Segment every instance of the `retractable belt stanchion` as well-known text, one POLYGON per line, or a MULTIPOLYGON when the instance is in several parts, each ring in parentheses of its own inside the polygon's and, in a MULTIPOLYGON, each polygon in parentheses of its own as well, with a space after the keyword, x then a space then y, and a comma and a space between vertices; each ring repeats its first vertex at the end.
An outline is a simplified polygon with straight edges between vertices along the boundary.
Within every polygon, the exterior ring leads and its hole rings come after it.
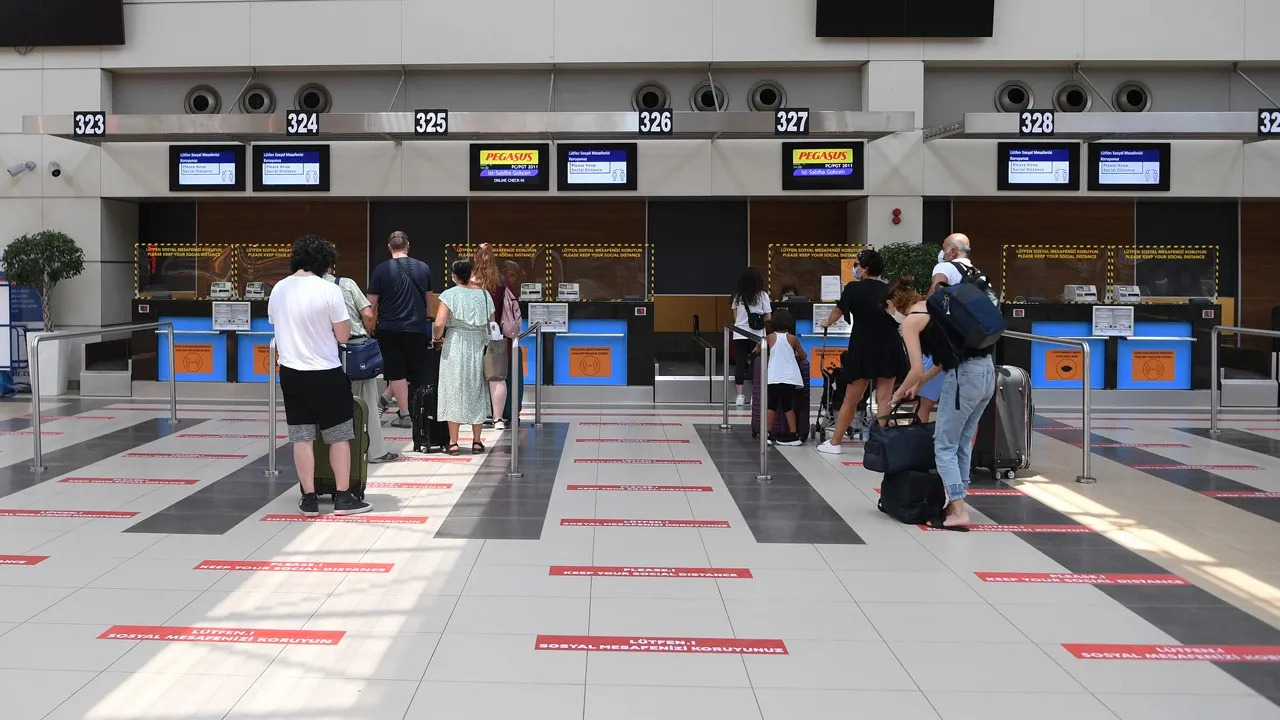
POLYGON ((540 395, 542 356, 541 323, 535 323, 514 339, 513 346, 514 351, 511 355, 512 400, 511 445, 511 462, 507 477, 514 479, 522 478, 524 474, 519 469, 519 453, 521 418, 521 409, 519 402, 522 379, 521 354, 520 341, 531 334, 536 333, 535 342, 535 373, 534 396, 535 411, 534 426, 540 426, 540 395))
MULTIPOLYGON (((759 407, 755 408, 759 414, 760 427, 759 442, 759 457, 760 467, 757 480, 767 481, 771 479, 768 470, 768 404, 767 373, 769 352, 767 338, 767 334, 757 332, 727 323, 724 328, 723 395, 723 405, 721 429, 727 431, 732 429, 729 420, 730 387, 729 370, 729 354, 732 337, 735 332, 759 343, 760 355, 759 394, 760 398, 759 407)), ((746 362, 746 358, 737 358, 738 363, 746 362)))
POLYGON ((1080 348, 1082 356, 1082 472, 1076 479, 1078 483, 1087 484, 1097 483, 1091 473, 1091 400, 1090 396, 1091 374, 1091 352, 1087 341, 1023 333, 1011 331, 1005 331, 1003 337, 1062 346, 1080 348))
POLYGON ((277 429, 277 394, 278 390, 277 357, 277 350, 276 341, 274 337, 269 341, 268 352, 268 427, 267 431, 268 445, 268 467, 263 474, 270 477, 278 476, 276 453, 277 429))

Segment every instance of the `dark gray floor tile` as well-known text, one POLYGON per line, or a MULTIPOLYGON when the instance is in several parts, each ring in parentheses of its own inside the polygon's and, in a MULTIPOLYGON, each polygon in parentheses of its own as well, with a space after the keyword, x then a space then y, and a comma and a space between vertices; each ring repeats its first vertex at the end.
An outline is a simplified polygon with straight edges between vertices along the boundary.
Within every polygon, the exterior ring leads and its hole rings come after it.
POLYGON ((858 545, 866 542, 844 522, 753 521, 748 524, 757 542, 764 543, 858 545))
POLYGON ((544 520, 529 518, 455 517, 451 514, 435 535, 436 538, 457 539, 514 539, 535 540, 540 539, 544 520))

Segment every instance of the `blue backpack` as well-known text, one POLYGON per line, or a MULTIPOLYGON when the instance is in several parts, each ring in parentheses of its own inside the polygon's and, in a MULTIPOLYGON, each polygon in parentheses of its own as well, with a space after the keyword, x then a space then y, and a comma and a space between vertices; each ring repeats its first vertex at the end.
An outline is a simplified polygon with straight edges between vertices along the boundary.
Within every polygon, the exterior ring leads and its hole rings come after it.
POLYGON ((931 320, 942 326, 959 350, 977 351, 989 348, 999 340, 1006 328, 1006 322, 1001 312, 996 298, 985 275, 975 268, 963 263, 952 263, 961 273, 961 281, 954 285, 942 285, 925 302, 931 320))

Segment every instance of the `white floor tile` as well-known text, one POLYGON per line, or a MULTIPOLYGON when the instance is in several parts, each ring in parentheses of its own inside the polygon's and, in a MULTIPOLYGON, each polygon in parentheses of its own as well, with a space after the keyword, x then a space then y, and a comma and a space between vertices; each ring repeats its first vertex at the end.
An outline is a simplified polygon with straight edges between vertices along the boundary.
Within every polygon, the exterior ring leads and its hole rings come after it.
POLYGON ((208 675, 258 677, 266 670, 280 653, 282 646, 257 645, 236 643, 138 642, 108 669, 112 672, 177 675, 208 675))
POLYGON ((849 601, 851 597, 834 572, 827 570, 801 570, 766 568, 756 569, 752 568, 753 580, 716 580, 725 599, 768 600, 849 601))
POLYGON ((98 676, 46 718, 50 720, 169 720, 173 718, 197 718, 218 717, 228 712, 255 680, 250 677, 227 677, 211 675, 133 674, 106 672, 98 676))
POLYGON ((48 587, 0 586, 0 621, 18 623, 24 622, 52 606, 76 591, 72 588, 48 587))
POLYGON ((1233 720, 1280 720, 1280 706, 1258 695, 1234 696, 1208 695, 1124 694, 1104 694, 1097 697, 1121 720, 1201 720, 1205 718, 1229 718, 1233 720))
POLYGON ((590 635, 721 638, 734 636, 724 604, 721 600, 621 599, 593 598, 590 603, 590 635))
POLYGON ((1058 644, 1041 645, 1044 652, 1054 660, 1090 692, 1098 694, 1248 695, 1252 693, 1245 685, 1211 663, 1183 661, 1110 661, 1077 659, 1058 644))
POLYGON ((887 571, 846 570, 838 571, 837 575, 854 599, 860 602, 907 603, 936 603, 957 604, 985 602, 972 588, 954 573, 948 570, 919 572, 899 571, 895 572, 887 571))
POLYGON ((592 589, 592 579, 585 577, 551 576, 548 567, 531 565, 486 565, 475 566, 471 571, 463 591, 463 596, 550 597, 590 597, 592 589))
POLYGON ((781 601, 725 600, 735 637, 762 638, 781 638, 787 640, 840 640, 871 641, 879 639, 878 633, 858 606, 851 602, 818 602, 787 600, 781 601))
POLYGON ((225 573, 217 571, 195 570, 196 562, 184 560, 132 559, 124 561, 100 577, 89 583, 89 588, 157 590, 173 590, 202 592, 212 587, 225 573))
POLYGON ((252 720, 280 717, 302 717, 311 720, 378 720, 403 717, 413 699, 417 686, 417 682, 372 680, 351 680, 324 678, 264 677, 255 682, 225 717, 229 719, 252 720))
POLYGON ((396 635, 402 633, 443 633, 457 602, 457 596, 430 595, 374 595, 339 591, 330 596, 316 611, 304 626, 309 630, 332 630, 363 634, 396 635))
POLYGON ((446 629, 447 633, 549 634, 571 635, 587 633, 590 600, 586 598, 507 597, 463 596, 458 601, 446 629))
POLYGON ((745 688, 687 687, 645 687, 589 685, 586 690, 585 720, 703 720, 714 717, 720 717, 747 720, 761 717, 754 693, 745 688))
POLYGON ((1027 637, 990 606, 984 604, 906 603, 863 603, 859 604, 870 621, 887 641, 934 641, 939 643, 960 642, 1016 643, 1027 641, 1027 637))
POLYGON ((943 720, 1023 720, 1034 717, 1038 720, 1115 720, 1115 716, 1096 698, 1086 693, 958 692, 935 692, 925 693, 943 720))
POLYGON ((4 715, 9 718, 42 718, 96 677, 96 672, 6 669, 0 671, 0 691, 4 696, 4 715))
POLYGON ((40 624, 28 622, 0 636, 0 668, 7 669, 64 670, 102 671, 131 649, 134 642, 96 639, 108 628, 104 625, 40 624))
POLYGON ((586 653, 559 651, 535 651, 536 635, 511 635, 448 633, 441 637, 424 679, 429 681, 514 683, 583 684, 586 676, 586 653))
POLYGON ((87 588, 76 592, 32 618, 34 622, 49 623, 101 624, 109 626, 117 624, 142 625, 163 625, 171 617, 198 597, 199 592, 180 590, 135 590, 87 588))
POLYGON ((761 688, 755 692, 764 720, 790 720, 801 718, 808 720, 847 720, 851 718, 891 718, 895 720, 940 720, 938 715, 919 691, 829 690, 761 688))
POLYGON ((1080 693, 1085 689, 1036 645, 1029 643, 987 643, 891 642, 893 653, 919 688, 927 693, 941 691, 1067 693, 1080 693))
POLYGON ((582 717, 584 692, 582 685, 528 684, 489 682, 448 682, 426 681, 421 684, 404 720, 435 720, 442 717, 466 718, 470 720, 509 720, 515 716, 525 720, 557 720, 582 717))
POLYGON ((328 597, 321 594, 240 592, 225 592, 207 591, 168 619, 167 625, 203 627, 236 627, 274 629, 301 629, 328 597))
MULTIPOLYGON (((122 563, 123 559, 66 554, 58 556, 52 556, 35 566, 0 566, 0 585, 14 585, 81 588, 122 563)), ((29 553, 44 555, 45 553, 29 553)))
POLYGON ((587 663, 587 681, 589 685, 746 688, 751 686, 742 658, 735 655, 699 655, 614 652, 593 652, 587 663))
POLYGON ((347 633, 336 646, 286 646, 266 671, 263 677, 315 677, 357 679, 419 681, 426 670, 440 636, 435 634, 366 635, 347 633))
POLYGON ((996 610, 1035 643, 1094 643, 1177 644, 1177 640, 1118 603, 1108 605, 1086 605, 1080 606, 1058 605, 997 605, 996 610))
POLYGON ((753 688, 791 688, 865 690, 914 690, 915 686, 887 646, 881 641, 866 642, 815 640, 787 640, 788 655, 744 656, 753 688))

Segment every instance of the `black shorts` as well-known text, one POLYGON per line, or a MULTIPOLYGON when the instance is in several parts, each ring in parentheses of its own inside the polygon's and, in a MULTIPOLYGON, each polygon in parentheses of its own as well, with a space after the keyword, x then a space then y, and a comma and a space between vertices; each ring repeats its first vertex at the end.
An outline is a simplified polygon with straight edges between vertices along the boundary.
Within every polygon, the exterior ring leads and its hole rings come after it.
POLYGON ((767 385, 767 405, 769 410, 775 411, 786 412, 794 410, 797 397, 801 389, 793 385, 779 383, 767 385))
POLYGON ((378 330, 377 337, 383 360, 383 377, 387 382, 407 379, 411 381, 418 380, 418 376, 426 366, 429 337, 423 333, 382 330, 378 330))
POLYGON ((353 404, 350 380, 341 368, 310 371, 302 371, 280 366, 280 385, 285 407, 286 420, 291 441, 302 442, 315 440, 318 431, 325 441, 331 443, 354 438, 353 413, 353 404))

